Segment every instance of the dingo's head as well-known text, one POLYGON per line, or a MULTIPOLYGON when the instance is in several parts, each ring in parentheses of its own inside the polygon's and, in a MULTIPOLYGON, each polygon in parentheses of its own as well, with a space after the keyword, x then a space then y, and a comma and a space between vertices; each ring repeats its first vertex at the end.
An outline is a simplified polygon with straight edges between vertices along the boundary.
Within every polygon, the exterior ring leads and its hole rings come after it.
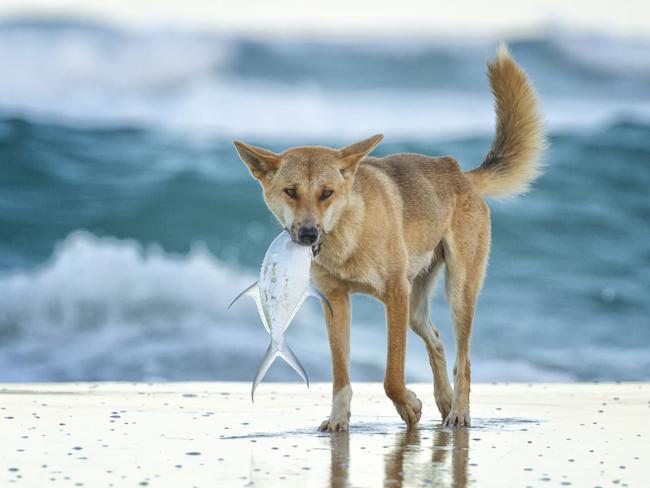
POLYGON ((363 159, 383 139, 383 135, 376 135, 368 139, 338 150, 322 147, 303 147, 291 148, 280 154, 236 141, 234 143, 241 158, 248 167, 251 173, 261 183, 266 204, 279 221, 290 233, 295 243, 317 247, 323 234, 329 232, 336 224, 348 202, 357 168, 363 159))

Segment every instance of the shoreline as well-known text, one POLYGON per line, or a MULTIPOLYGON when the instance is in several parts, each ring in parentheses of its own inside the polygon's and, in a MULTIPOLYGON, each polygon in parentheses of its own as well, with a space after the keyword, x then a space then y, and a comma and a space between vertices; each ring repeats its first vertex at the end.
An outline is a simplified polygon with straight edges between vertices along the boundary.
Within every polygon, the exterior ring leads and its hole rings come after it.
POLYGON ((599 485, 638 486, 647 481, 647 446, 650 435, 650 383, 476 384, 472 386, 472 429, 441 428, 430 384, 408 385, 423 402, 423 416, 418 429, 408 433, 379 383, 355 383, 350 433, 327 434, 316 432, 320 422, 329 413, 331 384, 318 382, 309 389, 298 383, 264 383, 257 389, 255 405, 250 402, 250 384, 233 382, 127 383, 0 383, 0 482, 24 486, 42 486, 63 480, 67 486, 214 486, 270 486, 276 484, 312 486, 447 485, 507 486, 558 485, 595 486, 599 485))

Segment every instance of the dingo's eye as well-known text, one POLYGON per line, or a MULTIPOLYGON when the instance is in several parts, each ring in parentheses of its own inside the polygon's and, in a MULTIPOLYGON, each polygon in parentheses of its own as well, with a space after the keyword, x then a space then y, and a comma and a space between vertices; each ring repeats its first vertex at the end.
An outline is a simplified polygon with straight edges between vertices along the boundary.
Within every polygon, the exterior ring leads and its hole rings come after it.
POLYGON ((289 197, 293 199, 297 199, 298 196, 296 190, 293 188, 286 188, 288 189, 284 189, 284 191, 289 197))
POLYGON ((327 189, 323 191, 320 197, 320 200, 325 200, 331 197, 333 193, 333 190, 327 189))

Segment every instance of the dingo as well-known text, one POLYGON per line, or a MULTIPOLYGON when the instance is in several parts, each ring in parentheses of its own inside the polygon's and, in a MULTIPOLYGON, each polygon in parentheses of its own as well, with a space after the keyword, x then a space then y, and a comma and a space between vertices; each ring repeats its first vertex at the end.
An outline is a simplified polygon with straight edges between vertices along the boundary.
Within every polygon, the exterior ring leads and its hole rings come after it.
POLYGON ((349 376, 350 294, 359 292, 371 295, 385 304, 387 319, 387 363, 384 384, 386 393, 410 429, 420 420, 422 403, 405 385, 404 372, 407 326, 421 337, 426 345, 433 374, 435 400, 445 425, 469 426, 470 361, 469 345, 476 302, 483 281, 490 245, 490 222, 489 209, 483 197, 506 197, 524 192, 540 172, 539 158, 546 141, 534 89, 505 46, 501 46, 494 61, 488 64, 489 81, 496 100, 496 135, 489 153, 478 168, 464 173, 452 157, 432 157, 414 154, 396 154, 381 158, 367 157, 383 138, 381 134, 338 150, 324 147, 296 147, 279 154, 235 141, 238 154, 262 186, 265 202, 283 226, 287 228, 295 242, 312 247, 317 255, 312 265, 312 279, 331 303, 333 314, 326 313, 333 368, 333 403, 330 417, 319 426, 321 431, 348 430, 352 393, 349 376), (443 347, 429 313, 429 304, 437 275, 444 264, 446 271, 446 291, 452 314, 457 345, 453 392, 448 378, 443 347))

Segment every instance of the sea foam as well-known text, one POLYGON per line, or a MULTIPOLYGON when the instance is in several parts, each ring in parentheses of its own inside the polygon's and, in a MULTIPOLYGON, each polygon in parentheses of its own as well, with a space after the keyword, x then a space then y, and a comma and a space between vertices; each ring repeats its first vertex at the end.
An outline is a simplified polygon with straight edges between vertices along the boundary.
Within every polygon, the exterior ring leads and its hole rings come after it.
MULTIPOLYGON (((0 83, 0 108, 4 113, 43 120, 56 120, 79 125, 131 125, 165 128, 200 134, 272 140, 353 139, 381 131, 392 138, 442 137, 491 134, 494 123, 493 105, 485 74, 485 62, 495 54, 491 40, 469 42, 435 39, 350 42, 256 39, 169 29, 132 30, 85 23, 0 23, 0 62, 4 68, 0 83)), ((570 33, 551 33, 540 39, 513 39, 509 45, 542 94, 542 107, 551 130, 567 128, 594 128, 625 115, 650 121, 650 94, 647 88, 650 69, 647 59, 648 42, 611 39, 603 36, 582 36, 570 33)))

